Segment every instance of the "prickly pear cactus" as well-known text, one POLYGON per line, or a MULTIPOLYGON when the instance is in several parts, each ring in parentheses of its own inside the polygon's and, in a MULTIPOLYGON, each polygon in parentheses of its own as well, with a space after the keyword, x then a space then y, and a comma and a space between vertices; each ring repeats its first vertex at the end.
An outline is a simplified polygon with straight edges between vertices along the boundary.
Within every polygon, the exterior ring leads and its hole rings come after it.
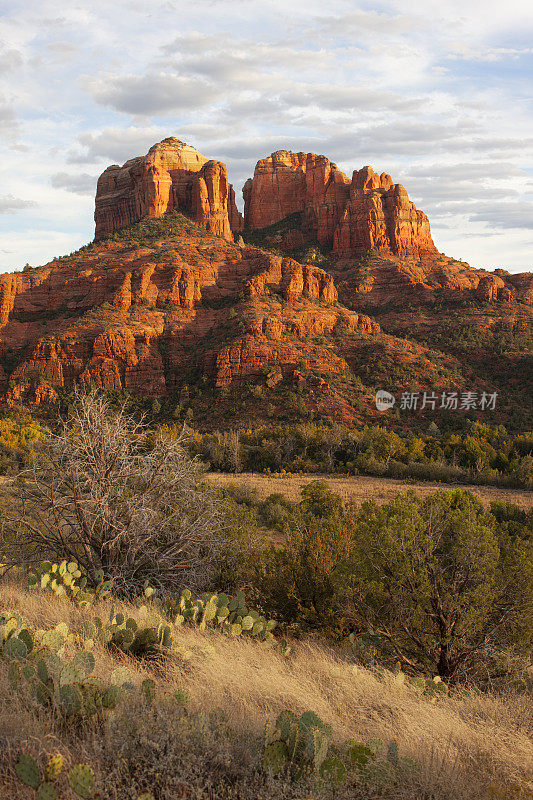
MULTIPOLYGON (((22 753, 15 765, 15 771, 19 779, 26 785, 35 790, 37 800, 58 800, 59 796, 57 782, 63 770, 63 759, 61 755, 57 754, 49 759, 44 770, 44 778, 41 782, 40 772, 37 762, 28 754, 22 753)), ((68 782, 75 793, 84 800, 92 800, 95 794, 95 779, 93 770, 88 765, 76 764, 68 772, 68 782)))
POLYGON ((41 783, 37 790, 37 800, 58 800, 58 795, 56 787, 54 783, 45 781, 46 782, 41 783))
POLYGON ((104 625, 99 618, 94 618, 95 637, 112 649, 118 649, 133 655, 145 655, 149 653, 155 654, 162 649, 169 649, 172 645, 172 629, 163 618, 150 607, 142 606, 139 610, 141 617, 138 621, 132 618, 125 619, 122 613, 115 614, 114 609, 111 610, 108 623, 104 625))
POLYGON ((84 800, 92 800, 95 793, 95 776, 92 768, 86 765, 78 764, 72 767, 68 773, 68 780, 71 787, 75 793, 84 800))
POLYGON ((290 766, 292 776, 297 779, 311 773, 318 775, 321 767, 327 756, 332 732, 330 726, 324 724, 314 712, 304 712, 299 719, 292 711, 284 710, 278 716, 274 726, 267 722, 264 733, 262 763, 264 768, 275 774, 286 766, 290 766), (282 758, 286 760, 281 767, 282 758))
POLYGON ((276 741, 266 746, 263 751, 262 758, 262 765, 264 770, 274 775, 278 775, 289 766, 289 759, 286 745, 282 740, 276 741))
POLYGON ((72 716, 79 713, 82 708, 82 697, 81 693, 77 687, 70 684, 65 684, 59 688, 59 694, 60 708, 65 716, 72 716))
POLYGON ((325 759, 322 763, 319 770, 319 774, 322 779, 334 784, 335 785, 342 785, 346 779, 347 773, 346 767, 341 759, 337 757, 331 757, 325 759))
POLYGON ((58 597, 64 597, 75 602, 79 605, 88 605, 95 602, 95 600, 109 597, 112 586, 112 581, 105 581, 103 572, 99 571, 96 576, 97 584, 94 588, 87 588, 87 578, 82 569, 75 561, 69 562, 65 560, 58 564, 48 561, 44 561, 39 568, 32 568, 28 573, 28 583, 29 587, 53 593, 58 597))
POLYGON ((177 689, 174 693, 173 697, 180 706, 185 706, 189 703, 190 697, 188 692, 181 689, 177 689))
POLYGON ((238 636, 244 633, 272 643, 274 639, 272 632, 276 624, 274 620, 267 620, 256 611, 248 609, 245 603, 244 593, 240 592, 232 599, 225 594, 212 594, 206 593, 194 598, 189 590, 184 590, 178 600, 167 598, 162 604, 166 613, 172 620, 175 626, 186 625, 203 629, 209 626, 217 627, 232 636, 238 636))
POLYGON ((15 766, 15 771, 19 779, 26 785, 34 789, 37 789, 40 783, 40 775, 38 765, 34 758, 27 754, 22 753, 19 758, 15 766))
POLYGON ((399 759, 398 748, 396 741, 392 740, 389 743, 387 753, 387 761, 395 767, 397 767, 399 759))
POLYGON ((86 676, 90 675, 93 672, 95 664, 95 659, 93 653, 86 651, 81 651, 75 655, 73 663, 79 674, 82 673, 86 676))
POLYGON ((146 702, 149 704, 152 704, 155 698, 156 694, 156 686, 155 682, 151 679, 144 679, 141 685, 141 694, 146 702))
POLYGON ((54 781, 58 778, 62 771, 64 766, 64 762, 63 757, 59 754, 51 757, 48 762, 45 768, 44 775, 45 781, 54 781))
POLYGON ((123 698, 125 694, 125 690, 121 686, 111 685, 103 693, 101 699, 101 703, 103 707, 109 710, 114 710, 123 698))

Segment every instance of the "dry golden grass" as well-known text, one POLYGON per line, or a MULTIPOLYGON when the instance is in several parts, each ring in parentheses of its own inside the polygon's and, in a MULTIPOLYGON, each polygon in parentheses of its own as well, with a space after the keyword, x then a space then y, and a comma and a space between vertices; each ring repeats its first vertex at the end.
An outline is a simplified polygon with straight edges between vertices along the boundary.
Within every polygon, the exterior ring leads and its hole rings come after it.
MULTIPOLYGON (((234 733, 227 741, 200 741, 161 703, 149 711, 132 704, 96 731, 89 724, 78 731, 61 730, 44 709, 37 713, 11 694, 7 686, 4 663, 0 662, 0 754, 4 746, 5 756, 0 758, 0 797, 30 797, 12 778, 10 766, 21 743, 37 754, 61 750, 70 759, 81 759, 95 766, 101 785, 108 787, 101 797, 119 800, 137 797, 131 786, 135 783, 138 791, 157 786, 156 800, 169 800, 176 797, 216 798, 302 798, 302 791, 278 781, 267 780, 255 769, 259 739, 265 720, 287 707, 299 713, 310 708, 333 727, 335 739, 341 742, 347 738, 397 740, 401 754, 414 758, 421 766, 417 774, 401 786, 390 787, 384 794, 342 789, 336 797, 384 797, 402 800, 469 800, 486 797, 526 797, 503 787, 513 784, 533 789, 533 713, 529 697, 511 690, 506 696, 484 695, 459 695, 430 700, 388 674, 385 678, 353 664, 348 657, 312 642, 294 642, 294 654, 288 658, 252 640, 179 628, 174 635, 180 645, 209 647, 210 653, 186 663, 174 656, 160 662, 143 662, 112 654, 100 646, 96 648, 96 674, 106 677, 120 662, 129 665, 137 685, 144 677, 154 677, 161 692, 184 688, 191 694, 190 711, 224 709, 234 733), (490 783, 500 786, 502 794, 491 795, 490 783), (210 781, 219 789, 212 795, 206 787, 210 781), (136 730, 140 719, 145 730, 136 730)), ((12 583, 0 587, 0 608, 18 609, 32 626, 51 626, 65 620, 73 630, 85 618, 108 617, 109 604, 83 611, 50 595, 30 593, 12 583)), ((132 616, 138 613, 133 605, 117 604, 132 616)), ((330 797, 321 790, 312 790, 315 797, 330 797)))
POLYGON ((422 497, 427 496, 442 488, 458 488, 475 493, 479 496, 484 505, 488 506, 492 501, 506 501, 512 503, 525 510, 533 509, 533 492, 525 490, 518 490, 489 486, 477 486, 462 484, 446 484, 430 482, 407 483, 403 480, 370 476, 341 477, 333 475, 312 474, 275 477, 254 473, 242 473, 236 474, 211 472, 206 475, 212 483, 223 488, 231 484, 245 487, 255 492, 260 501, 272 493, 281 493, 291 500, 301 500, 300 493, 303 486, 318 478, 327 480, 333 490, 340 495, 344 502, 351 500, 359 503, 364 501, 373 500, 379 503, 386 503, 399 493, 403 493, 412 490, 422 497))

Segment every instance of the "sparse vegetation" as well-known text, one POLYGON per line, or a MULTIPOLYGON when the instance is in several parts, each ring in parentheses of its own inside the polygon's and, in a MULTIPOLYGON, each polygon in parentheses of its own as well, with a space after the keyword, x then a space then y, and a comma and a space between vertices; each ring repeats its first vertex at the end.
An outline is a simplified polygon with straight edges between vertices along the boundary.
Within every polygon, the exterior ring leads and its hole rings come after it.
MULTIPOLYGON (((526 796, 532 783, 529 655, 533 596, 533 514, 500 502, 487 510, 474 495, 459 490, 441 491, 423 500, 410 493, 384 505, 344 503, 323 478, 307 483, 298 502, 275 493, 260 502, 242 488, 224 492, 207 487, 200 465, 187 454, 185 434, 172 426, 152 430, 95 393, 79 395, 56 431, 44 432, 27 471, 5 485, 0 585, 0 788, 15 800, 105 796, 111 800, 173 800, 178 797, 260 800, 297 800, 302 797, 407 800, 526 796), (267 528, 281 534, 275 546, 259 534, 267 528), (202 595, 185 586, 207 588, 202 595)), ((234 432, 208 440, 233 471, 240 469, 253 435, 234 432)), ((394 433, 366 429, 367 440, 386 463, 406 443, 394 433)), ((337 442, 316 428, 321 457, 335 463, 337 442)), ((429 443, 409 441, 412 453, 429 443)), ((201 447, 203 438, 192 431, 189 439, 201 447)), ((296 441, 286 437, 286 458, 296 441)))
POLYGON ((147 441, 147 432, 142 423, 136 422, 121 409, 112 412, 108 400, 94 395, 78 395, 78 401, 61 425, 58 433, 51 433, 34 458, 30 469, 18 477, 3 520, 4 534, 9 547, 5 557, 10 564, 35 563, 51 555, 80 563, 90 582, 94 583, 100 571, 114 579, 116 591, 126 593, 137 592, 149 578, 154 585, 176 590, 186 585, 203 588, 209 583, 216 550, 221 548, 216 497, 208 487, 201 487, 201 467, 189 458, 184 447, 184 435, 173 438, 157 434, 147 441))
MULTIPOLYGON (((2 582, 1 595, 4 608, 16 608, 20 619, 4 612, 3 623, 15 618, 6 639, 22 643, 38 629, 61 633, 67 620, 68 632, 60 653, 64 683, 54 677, 58 657, 37 643, 35 658, 53 665, 47 681, 58 680, 58 686, 74 705, 63 704, 68 718, 54 712, 53 700, 43 703, 25 689, 33 650, 12 659, 10 652, 0 655, 1 706, 2 718, 0 769, 1 790, 17 800, 35 795, 35 788, 22 783, 17 770, 21 757, 39 786, 51 759, 61 757, 62 771, 52 780, 68 798, 68 775, 78 761, 86 765, 94 777, 94 789, 112 800, 134 800, 147 791, 157 800, 193 795, 208 799, 211 786, 216 786, 217 798, 295 799, 311 793, 320 797, 393 798, 412 800, 423 796, 465 800, 491 796, 497 789, 504 798, 528 792, 532 746, 528 738, 530 711, 526 695, 515 689, 504 696, 464 691, 428 693, 400 673, 368 669, 356 663, 351 648, 338 653, 311 642, 296 643, 288 655, 268 648, 251 638, 238 640, 194 628, 179 627, 162 671, 160 659, 126 659, 96 638, 93 644, 75 633, 91 624, 92 609, 81 610, 53 595, 33 595, 12 580, 2 582), (317 770, 308 769, 300 748, 315 729, 316 752, 324 755, 317 770), (277 741, 290 744, 297 740, 293 766, 285 765, 285 749, 276 746, 277 759, 268 748, 277 741), (103 705, 97 699, 102 686, 115 687, 103 705), (93 695, 97 706, 88 706, 81 725, 74 720, 93 695), (21 672, 21 683, 10 684, 7 673, 21 672), (79 679, 92 690, 76 696, 79 679), (301 724, 302 736, 291 737, 292 726, 301 724), (268 727, 265 739, 264 726, 273 716, 279 723, 268 727)), ((139 618, 138 605, 121 602, 120 611, 126 618, 139 618)), ((100 616, 110 615, 110 601, 100 603, 100 616)))

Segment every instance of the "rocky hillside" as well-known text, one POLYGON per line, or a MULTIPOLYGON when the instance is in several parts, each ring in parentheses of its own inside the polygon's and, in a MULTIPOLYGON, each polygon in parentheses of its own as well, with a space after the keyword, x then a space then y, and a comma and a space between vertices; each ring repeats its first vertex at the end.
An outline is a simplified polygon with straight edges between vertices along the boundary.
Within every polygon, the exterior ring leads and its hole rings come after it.
POLYGON ((266 420, 323 418, 352 423, 379 417, 373 402, 376 386, 399 392, 410 387, 434 391, 470 389, 504 392, 506 398, 496 419, 507 422, 515 409, 531 414, 531 338, 533 275, 481 271, 438 253, 432 241, 427 217, 416 209, 401 186, 365 167, 348 179, 327 157, 282 151, 258 162, 255 174, 244 186, 244 229, 224 163, 210 160, 177 139, 167 139, 151 148, 147 155, 107 169, 98 180, 95 242, 42 267, 0 276, 0 357, 3 400, 9 404, 50 402, 75 383, 158 400, 178 418, 186 413, 205 426, 228 426, 266 420))

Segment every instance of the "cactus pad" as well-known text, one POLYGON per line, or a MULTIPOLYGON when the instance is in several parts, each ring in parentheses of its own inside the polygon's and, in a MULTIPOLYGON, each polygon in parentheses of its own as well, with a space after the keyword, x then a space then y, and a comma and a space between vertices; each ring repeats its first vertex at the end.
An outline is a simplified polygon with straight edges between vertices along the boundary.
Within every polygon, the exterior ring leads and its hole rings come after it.
POLYGON ((63 768, 64 764, 63 758, 60 754, 56 754, 50 758, 46 766, 44 774, 45 781, 55 781, 59 776, 63 768))
POLYGON ((24 753, 20 755, 20 756, 15 766, 15 771, 19 779, 26 785, 34 789, 38 788, 40 781, 40 776, 38 767, 36 761, 32 757, 24 753))
POLYGON ((131 681, 131 675, 129 669, 125 667, 119 667, 112 672, 110 678, 112 684, 118 686, 122 686, 122 685, 131 681))
POLYGON ((320 777, 325 780, 336 785, 342 784, 346 778, 347 771, 343 762, 338 757, 331 757, 324 760, 321 765, 319 771, 320 777))
POLYGON ((347 752, 348 757, 353 767, 360 769, 364 768, 368 762, 375 759, 375 754, 373 750, 361 743, 354 742, 350 742, 348 751, 347 752))
POLYGON ((80 712, 82 704, 82 697, 78 689, 70 684, 67 684, 60 687, 59 694, 60 701, 63 712, 66 716, 70 716, 80 712))
POLYGON ((78 682, 80 677, 78 671, 75 666, 71 664, 66 664, 61 670, 59 678, 59 682, 61 686, 68 685, 72 685, 78 682))
POLYGON ((272 773, 273 775, 277 775, 287 767, 289 762, 287 748, 284 742, 280 741, 277 741, 264 748, 262 759, 262 765, 265 770, 272 773))
POLYGON ((82 651, 77 653, 74 658, 74 664, 77 669, 84 672, 86 676, 87 675, 91 674, 94 669, 95 663, 94 655, 91 653, 86 651, 82 651))
POLYGON ((55 651, 59 650, 65 643, 65 638, 62 633, 56 630, 51 630, 45 632, 42 637, 41 642, 43 646, 50 648, 50 650, 55 651))
POLYGON ((173 697, 180 706, 184 706, 189 703, 190 697, 186 690, 179 689, 174 692, 173 697))
POLYGON ((20 683, 21 679, 21 668, 18 662, 14 661, 11 661, 8 668, 8 678, 10 685, 14 688, 18 687, 20 683))
POLYGON ((387 761, 395 767, 399 766, 398 765, 398 746, 395 740, 391 740, 388 746, 387 755, 387 761))
POLYGON ((151 704, 155 698, 156 692, 156 686, 155 682, 151 679, 144 679, 141 685, 141 692, 144 698, 147 702, 151 704))
POLYGON ((287 710, 283 710, 278 716, 276 720, 276 728, 280 730, 282 739, 286 739, 289 735, 292 727, 298 724, 298 719, 295 714, 287 710))
POLYGON ((102 697, 102 704, 104 708, 110 709, 114 709, 122 699, 124 695, 124 689, 121 687, 116 685, 112 685, 105 691, 102 697))
POLYGON ((23 629, 19 632, 18 637, 26 646, 28 653, 32 652, 34 642, 33 641, 33 637, 27 629, 23 629))
POLYGON ((69 783, 74 792, 80 796, 84 800, 92 800, 95 793, 95 778, 93 770, 88 765, 76 764, 69 770, 68 777, 69 783))
POLYGON ((4 657, 8 660, 23 659, 28 655, 28 650, 24 641, 16 637, 10 637, 4 644, 2 650, 4 657))
POLYGON ((46 781, 40 785, 37 791, 37 800, 57 800, 58 796, 56 788, 54 783, 46 781))

